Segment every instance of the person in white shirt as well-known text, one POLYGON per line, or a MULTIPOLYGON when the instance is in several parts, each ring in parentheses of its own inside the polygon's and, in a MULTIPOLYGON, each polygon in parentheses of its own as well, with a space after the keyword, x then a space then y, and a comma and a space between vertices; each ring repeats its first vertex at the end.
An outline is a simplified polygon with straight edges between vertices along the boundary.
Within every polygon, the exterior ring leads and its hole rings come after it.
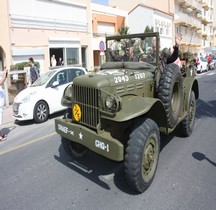
POLYGON ((57 63, 54 53, 51 58, 51 67, 54 67, 58 64, 57 63))

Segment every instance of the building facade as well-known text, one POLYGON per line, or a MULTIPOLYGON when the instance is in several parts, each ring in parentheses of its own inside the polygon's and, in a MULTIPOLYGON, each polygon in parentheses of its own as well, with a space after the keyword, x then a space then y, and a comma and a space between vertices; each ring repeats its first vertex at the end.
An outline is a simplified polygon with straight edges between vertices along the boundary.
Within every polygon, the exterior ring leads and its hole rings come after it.
POLYGON ((125 11, 130 11, 137 6, 137 5, 142 4, 146 6, 151 8, 156 9, 163 12, 167 14, 174 14, 174 0, 162 0, 160 1, 156 0, 109 0, 109 5, 113 7, 116 7, 120 9, 127 10, 125 11))
MULTIPOLYGON (((169 16, 167 17, 174 15, 172 25, 172 43, 174 44, 175 39, 174 38, 178 33, 182 33, 182 43, 180 47, 182 51, 186 51, 197 52, 205 53, 205 49, 210 47, 215 46, 216 35, 216 26, 214 20, 216 21, 214 10, 215 0, 160 0, 160 4, 158 0, 135 0, 131 1, 119 0, 109 0, 109 4, 112 6, 130 11, 130 10, 138 5, 142 5, 143 7, 155 9, 155 11, 160 11, 159 20, 151 14, 147 14, 153 19, 148 18, 145 19, 139 18, 145 15, 142 12, 141 16, 136 19, 142 19, 138 22, 142 21, 142 25, 150 24, 154 24, 154 30, 157 31, 159 27, 160 37, 163 39, 163 31, 167 29, 163 28, 162 29, 160 21, 163 19, 163 14, 161 17, 161 12, 169 16), (155 23, 151 23, 154 19, 155 23)), ((130 21, 130 15, 129 18, 130 28, 134 28, 138 24, 134 21, 130 21)), ((163 20, 162 24, 167 21, 163 20)), ((165 41, 166 44, 170 44, 168 43, 165 41)))
POLYGON ((158 0, 135 0, 131 1, 119 0, 109 0, 109 5, 121 9, 126 9, 129 13, 128 20, 131 33, 139 33, 137 32, 143 33, 146 26, 153 27, 154 32, 159 32, 160 36, 160 43, 161 49, 165 47, 171 48, 175 41, 174 34, 174 22, 173 24, 174 16, 174 0, 162 0, 161 3, 158 3, 158 0))
POLYGON ((128 18, 128 12, 123 10, 102 5, 91 3, 92 23, 92 31, 93 35, 92 44, 93 52, 94 64, 94 68, 97 69, 104 61, 105 63, 105 37, 118 34, 118 29, 121 27, 125 27, 128 23, 127 16, 128 18))
POLYGON ((187 51, 205 53, 205 49, 213 45, 214 45, 213 40, 213 0, 175 0, 175 34, 180 32, 183 36, 181 47, 181 51, 187 51))
POLYGON ((138 4, 133 10, 129 12, 128 19, 128 25, 131 33, 144 33, 146 27, 153 28, 154 32, 159 32, 160 36, 160 46, 162 50, 165 47, 171 48, 172 47, 173 39, 173 33, 172 29, 173 19, 173 14, 168 14, 159 10, 155 9, 151 7, 148 7, 142 4, 138 4))
POLYGON ((90 4, 90 0, 55 0, 51 1, 47 0, 22 0, 18 1, 14 0, 2 0, 1 3, 0 11, 2 22, 1 20, 0 30, 4 32, 0 39, 0 62, 9 68, 11 64, 15 64, 24 61, 28 61, 28 57, 32 57, 40 63, 40 69, 42 73, 48 70, 51 64, 50 61, 51 56, 54 54, 57 60, 61 57, 66 65, 80 64, 88 69, 93 69, 93 56, 91 43, 92 35, 91 19, 90 4))

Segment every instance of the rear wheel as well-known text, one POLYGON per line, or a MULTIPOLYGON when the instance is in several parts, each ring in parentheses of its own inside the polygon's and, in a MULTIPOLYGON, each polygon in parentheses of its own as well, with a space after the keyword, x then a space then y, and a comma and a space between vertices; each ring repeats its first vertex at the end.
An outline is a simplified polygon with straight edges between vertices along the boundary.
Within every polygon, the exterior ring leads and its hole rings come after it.
POLYGON ((130 140, 129 138, 127 149, 126 147, 125 163, 124 161, 126 180, 129 186, 134 190, 138 192, 144 192, 150 185, 153 180, 157 167, 159 155, 160 145, 160 141, 159 130, 157 124, 153 120, 149 119, 145 119, 141 122, 137 123, 134 129, 130 135, 130 140))
POLYGON ((196 101, 194 91, 191 91, 190 94, 188 102, 187 111, 187 115, 183 121, 181 122, 179 128, 180 126, 180 132, 182 136, 186 137, 190 136, 191 132, 192 133, 195 121, 196 109, 196 101))

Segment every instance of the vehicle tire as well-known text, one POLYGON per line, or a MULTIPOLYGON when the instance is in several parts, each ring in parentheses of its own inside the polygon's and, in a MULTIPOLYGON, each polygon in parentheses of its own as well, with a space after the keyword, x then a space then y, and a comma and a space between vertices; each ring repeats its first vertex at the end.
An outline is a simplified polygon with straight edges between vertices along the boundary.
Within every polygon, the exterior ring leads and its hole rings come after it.
POLYGON ((194 92, 193 89, 190 93, 190 94, 187 107, 187 111, 188 113, 184 120, 181 122, 179 126, 180 130, 180 134, 185 137, 186 137, 190 136, 193 130, 194 125, 195 121, 196 109, 196 101, 194 92))
POLYGON ((63 139, 61 139, 63 147, 65 151, 68 155, 74 159, 78 159, 82 157, 87 153, 88 149, 82 145, 78 143, 74 142, 71 141, 64 137, 61 138, 63 139))
POLYGON ((44 101, 40 101, 35 105, 34 112, 34 121, 37 123, 41 123, 47 121, 49 114, 49 108, 46 102, 44 101))
POLYGON ((158 97, 162 102, 164 104, 168 125, 169 128, 173 128, 176 124, 181 110, 182 105, 183 93, 183 87, 182 76, 178 66, 175 64, 168 64, 165 68, 162 74, 159 82, 158 93, 158 97))
POLYGON ((143 192, 149 187, 153 180, 157 168, 159 155, 160 145, 160 140, 159 129, 156 123, 148 118, 136 124, 135 128, 132 132, 128 141, 128 145, 126 149, 125 159, 124 163, 126 180, 129 186, 134 190, 138 192, 143 192))

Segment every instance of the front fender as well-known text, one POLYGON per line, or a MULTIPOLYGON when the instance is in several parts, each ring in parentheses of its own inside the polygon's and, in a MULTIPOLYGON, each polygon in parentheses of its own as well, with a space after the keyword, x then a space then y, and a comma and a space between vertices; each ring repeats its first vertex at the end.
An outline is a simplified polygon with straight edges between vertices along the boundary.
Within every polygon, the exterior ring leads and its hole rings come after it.
POLYGON ((113 121, 120 122, 122 122, 137 118, 144 115, 152 119, 157 123, 159 127, 167 127, 167 123, 165 111, 164 107, 162 103, 159 99, 155 98, 141 97, 139 96, 130 95, 122 97, 121 102, 122 106, 120 110, 121 111, 118 111, 114 117, 102 116, 102 118, 109 119, 113 121))

